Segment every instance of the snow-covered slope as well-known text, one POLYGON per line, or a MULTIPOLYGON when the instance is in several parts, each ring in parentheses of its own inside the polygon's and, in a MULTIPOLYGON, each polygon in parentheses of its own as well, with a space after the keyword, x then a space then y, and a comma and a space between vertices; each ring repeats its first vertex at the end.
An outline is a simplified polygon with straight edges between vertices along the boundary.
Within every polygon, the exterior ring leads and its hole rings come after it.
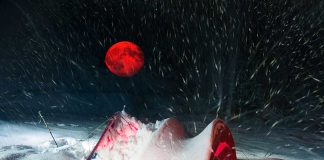
MULTIPOLYGON (((103 129, 96 130, 95 134, 92 138, 88 139, 89 132, 99 125, 101 123, 92 123, 76 122, 72 124, 68 123, 57 123, 53 122, 49 123, 53 133, 57 140, 59 147, 57 148, 46 128, 43 127, 42 124, 36 123, 12 123, 0 121, 0 160, 81 160, 85 158, 95 146, 103 129)), ((324 158, 323 146, 324 142, 324 138, 317 135, 311 135, 298 130, 288 130, 280 129, 272 130, 271 134, 267 134, 266 130, 258 129, 260 130, 249 131, 245 130, 239 126, 233 126, 231 129, 235 139, 237 148, 236 147, 238 159, 244 159, 267 158, 272 157, 281 158, 287 160, 320 160, 324 158)), ((150 134, 141 133, 146 136, 150 134)))

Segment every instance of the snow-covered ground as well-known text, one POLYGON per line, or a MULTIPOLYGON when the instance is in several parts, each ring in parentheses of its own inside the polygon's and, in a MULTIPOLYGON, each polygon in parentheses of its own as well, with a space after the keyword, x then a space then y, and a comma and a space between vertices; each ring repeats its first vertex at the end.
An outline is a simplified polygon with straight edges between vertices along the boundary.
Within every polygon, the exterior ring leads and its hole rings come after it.
POLYGON ((299 160, 324 160, 324 137, 314 134, 308 132, 304 132, 300 129, 286 128, 266 129, 258 127, 254 127, 254 129, 248 131, 239 127, 237 127, 232 130, 234 138, 238 147, 237 152, 238 157, 245 158, 253 157, 258 158, 272 157, 284 159, 299 160))
POLYGON ((87 128, 74 124, 50 123, 54 137, 55 137, 59 147, 57 148, 48 131, 46 128, 42 127, 42 124, 28 122, 16 124, 0 121, 0 160, 13 160, 17 159, 30 160, 59 160, 57 159, 64 160, 81 159, 92 149, 95 144, 98 137, 94 137, 93 139, 87 139, 88 131, 91 127, 87 128))
MULTIPOLYGON (((58 123, 50 122, 49 125, 58 143, 59 147, 57 148, 48 131, 41 123, 35 122, 12 123, 0 121, 0 160, 72 160, 84 159, 92 149, 98 140, 101 132, 103 131, 104 126, 96 130, 94 134, 91 138, 88 138, 89 134, 102 122, 94 123, 86 122, 64 123, 58 123)), ((314 134, 306 133, 296 129, 273 129, 270 131, 261 127, 250 127, 254 129, 247 129, 241 125, 232 125, 231 128, 236 142, 238 159, 274 158, 279 158, 289 160, 319 160, 324 159, 324 137, 314 134)))

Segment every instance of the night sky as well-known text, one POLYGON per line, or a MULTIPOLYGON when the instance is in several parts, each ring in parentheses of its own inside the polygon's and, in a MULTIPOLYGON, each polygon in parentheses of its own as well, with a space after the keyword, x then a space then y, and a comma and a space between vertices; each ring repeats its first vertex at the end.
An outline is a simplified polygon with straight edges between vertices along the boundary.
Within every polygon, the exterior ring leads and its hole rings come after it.
POLYGON ((304 1, 300 0, 273 1, 257 0, 244 1, 238 0, 92 0, 69 1, 65 0, 28 0, 24 1, 12 0, 0 0, 0 119, 11 120, 37 119, 37 111, 41 110, 52 117, 68 116, 86 119, 97 116, 102 117, 110 115, 126 106, 126 111, 141 119, 161 119, 172 116, 193 115, 201 116, 214 115, 227 120, 234 119, 239 115, 240 120, 249 117, 255 117, 270 125, 279 119, 281 123, 319 128, 323 126, 324 116, 324 2, 319 0, 304 1), (117 77, 109 72, 104 62, 105 53, 112 44, 125 40, 133 42, 142 47, 145 57, 144 69, 132 78, 117 77))

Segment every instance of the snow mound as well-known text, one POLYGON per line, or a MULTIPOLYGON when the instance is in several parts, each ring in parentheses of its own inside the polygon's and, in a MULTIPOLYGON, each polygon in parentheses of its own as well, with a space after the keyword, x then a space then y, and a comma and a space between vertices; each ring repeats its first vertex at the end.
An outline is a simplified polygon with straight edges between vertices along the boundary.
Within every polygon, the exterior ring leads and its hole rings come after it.
POLYGON ((151 124, 147 125, 142 123, 124 112, 116 114, 112 117, 108 123, 108 125, 98 143, 95 147, 94 152, 90 154, 91 159, 100 160, 137 160, 141 155, 147 147, 150 141, 155 130, 159 127, 160 124, 157 120, 156 124, 151 124))

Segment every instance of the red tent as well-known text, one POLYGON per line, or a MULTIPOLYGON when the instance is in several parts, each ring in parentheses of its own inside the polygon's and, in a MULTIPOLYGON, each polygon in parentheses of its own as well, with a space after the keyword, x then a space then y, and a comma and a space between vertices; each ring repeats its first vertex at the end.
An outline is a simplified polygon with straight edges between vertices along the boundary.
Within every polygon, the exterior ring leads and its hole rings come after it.
POLYGON ((236 160, 235 144, 231 132, 225 123, 221 120, 217 119, 213 121, 198 135, 194 137, 188 137, 184 128, 179 121, 173 118, 166 119, 160 124, 158 128, 153 128, 143 124, 135 119, 130 117, 126 113, 122 112, 120 113, 116 113, 108 122, 108 124, 95 147, 87 159, 88 160, 168 160, 172 159, 189 160, 236 160), (143 127, 147 127, 149 128, 150 136, 145 136, 138 139, 138 135, 142 133, 143 127), (142 139, 148 142, 135 147, 120 147, 125 146, 130 143, 138 144, 142 139), (133 151, 138 149, 136 148, 143 148, 139 151, 133 151), (121 154, 117 156, 111 156, 116 155, 116 153, 121 154))

